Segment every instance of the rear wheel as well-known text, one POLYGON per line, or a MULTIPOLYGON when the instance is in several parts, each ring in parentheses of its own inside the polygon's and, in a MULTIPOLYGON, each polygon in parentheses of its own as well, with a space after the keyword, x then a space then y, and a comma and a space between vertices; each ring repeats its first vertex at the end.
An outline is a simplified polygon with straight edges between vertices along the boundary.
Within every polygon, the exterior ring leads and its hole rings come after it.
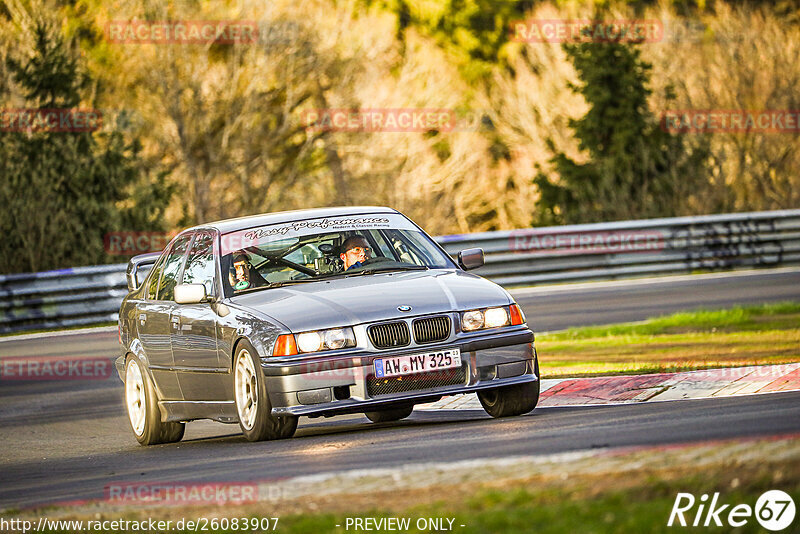
POLYGON ((250 343, 245 340, 238 345, 235 355, 234 368, 234 383, 235 401, 241 429, 245 437, 250 441, 258 441, 289 438, 294 434, 297 426, 298 418, 294 416, 284 417, 276 417, 271 414, 271 406, 266 390, 265 381, 257 353, 250 343))
POLYGON ((151 380, 140 361, 135 355, 130 355, 126 363, 125 386, 126 409, 128 413, 130 426, 138 442, 143 445, 150 445, 181 441, 185 431, 185 424, 180 422, 162 422, 156 392, 151 380))
POLYGON ((398 421, 411 415, 414 406, 412 405, 381 411, 367 412, 365 414, 370 421, 376 423, 398 421))
MULTIPOLYGON (((540 379, 535 382, 531 382, 482 391, 478 391, 478 397, 485 411, 493 417, 497 418, 521 415, 532 411, 537 405, 540 392, 540 379)), ((535 375, 539 377, 538 360, 537 358, 534 369, 535 375)))

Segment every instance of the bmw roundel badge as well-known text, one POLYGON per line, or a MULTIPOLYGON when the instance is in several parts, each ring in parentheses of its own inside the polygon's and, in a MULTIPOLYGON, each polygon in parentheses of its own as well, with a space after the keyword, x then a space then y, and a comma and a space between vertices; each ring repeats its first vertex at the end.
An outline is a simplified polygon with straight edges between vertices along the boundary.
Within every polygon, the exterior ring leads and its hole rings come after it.
POLYGON ((398 306, 397 309, 402 312, 407 312, 412 310, 412 307, 407 305, 400 305, 402 306, 398 306))

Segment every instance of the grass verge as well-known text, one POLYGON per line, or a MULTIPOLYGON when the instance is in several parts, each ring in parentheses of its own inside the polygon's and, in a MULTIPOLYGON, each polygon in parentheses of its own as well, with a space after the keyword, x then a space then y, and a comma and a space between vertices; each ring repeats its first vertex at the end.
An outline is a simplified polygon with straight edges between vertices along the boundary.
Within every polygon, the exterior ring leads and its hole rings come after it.
POLYGON ((752 365, 789 363, 800 360, 800 303, 787 302, 753 307, 738 307, 722 310, 699 310, 654 318, 640 323, 574 328, 565 331, 537 336, 537 347, 542 375, 549 378, 634 373, 638 374, 752 365))
MULTIPOLYGON (((713 532, 765 532, 753 515, 739 528, 731 529, 726 516, 735 505, 746 505, 753 509, 762 493, 775 489, 788 493, 796 503, 800 502, 800 436, 789 436, 754 440, 731 440, 690 445, 601 451, 581 458, 550 457, 534 462, 522 458, 519 472, 493 471, 491 459, 481 469, 480 479, 458 483, 433 471, 409 487, 388 477, 384 490, 340 494, 328 488, 290 501, 253 503, 239 506, 140 508, 119 513, 102 509, 68 514, 64 517, 101 520, 122 517, 135 521, 155 517, 171 521, 208 519, 208 532, 237 532, 232 528, 212 528, 211 518, 279 518, 276 532, 308 533, 386 531, 375 527, 381 519, 408 520, 408 528, 393 529, 400 532, 517 533, 552 533, 709 532, 702 525, 707 515, 701 514, 699 527, 667 526, 678 493, 692 493, 697 503, 683 515, 689 526, 694 521, 702 495, 709 495, 709 502, 717 492, 717 506, 729 505, 719 517, 723 527, 710 523, 713 532), (372 521, 373 529, 353 528, 355 519, 372 521)), ((797 532, 800 516, 784 532, 797 532)), ((54 510, 41 510, 35 513, 53 517, 54 510)), ((174 529, 169 532, 187 532, 191 529, 174 529)))

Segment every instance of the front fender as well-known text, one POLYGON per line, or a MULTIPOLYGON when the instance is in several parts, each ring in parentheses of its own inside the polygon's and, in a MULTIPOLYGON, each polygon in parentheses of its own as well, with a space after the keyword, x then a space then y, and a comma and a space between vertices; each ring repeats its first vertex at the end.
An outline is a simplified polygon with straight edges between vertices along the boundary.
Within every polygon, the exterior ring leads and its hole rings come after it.
POLYGON ((227 363, 229 368, 232 369, 233 363, 233 352, 236 346, 242 339, 246 339, 256 350, 263 361, 270 356, 278 336, 290 332, 285 326, 272 318, 249 312, 229 305, 230 313, 221 319, 219 336, 221 353, 230 359, 227 363))

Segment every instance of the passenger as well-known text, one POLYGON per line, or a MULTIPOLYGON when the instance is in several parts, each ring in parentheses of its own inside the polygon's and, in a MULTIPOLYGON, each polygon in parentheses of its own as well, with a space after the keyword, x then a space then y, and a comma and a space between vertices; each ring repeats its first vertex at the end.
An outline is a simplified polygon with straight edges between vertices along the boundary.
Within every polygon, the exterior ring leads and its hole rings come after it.
POLYGON ((365 261, 369 258, 371 250, 365 237, 358 235, 354 235, 347 238, 343 243, 341 247, 340 259, 344 262, 344 270, 346 271, 354 267, 358 267, 363 265, 365 261))
POLYGON ((233 264, 236 273, 232 277, 232 284, 235 290, 241 290, 253 287, 261 287, 269 284, 251 264, 249 257, 246 253, 240 252, 234 255, 233 264))

